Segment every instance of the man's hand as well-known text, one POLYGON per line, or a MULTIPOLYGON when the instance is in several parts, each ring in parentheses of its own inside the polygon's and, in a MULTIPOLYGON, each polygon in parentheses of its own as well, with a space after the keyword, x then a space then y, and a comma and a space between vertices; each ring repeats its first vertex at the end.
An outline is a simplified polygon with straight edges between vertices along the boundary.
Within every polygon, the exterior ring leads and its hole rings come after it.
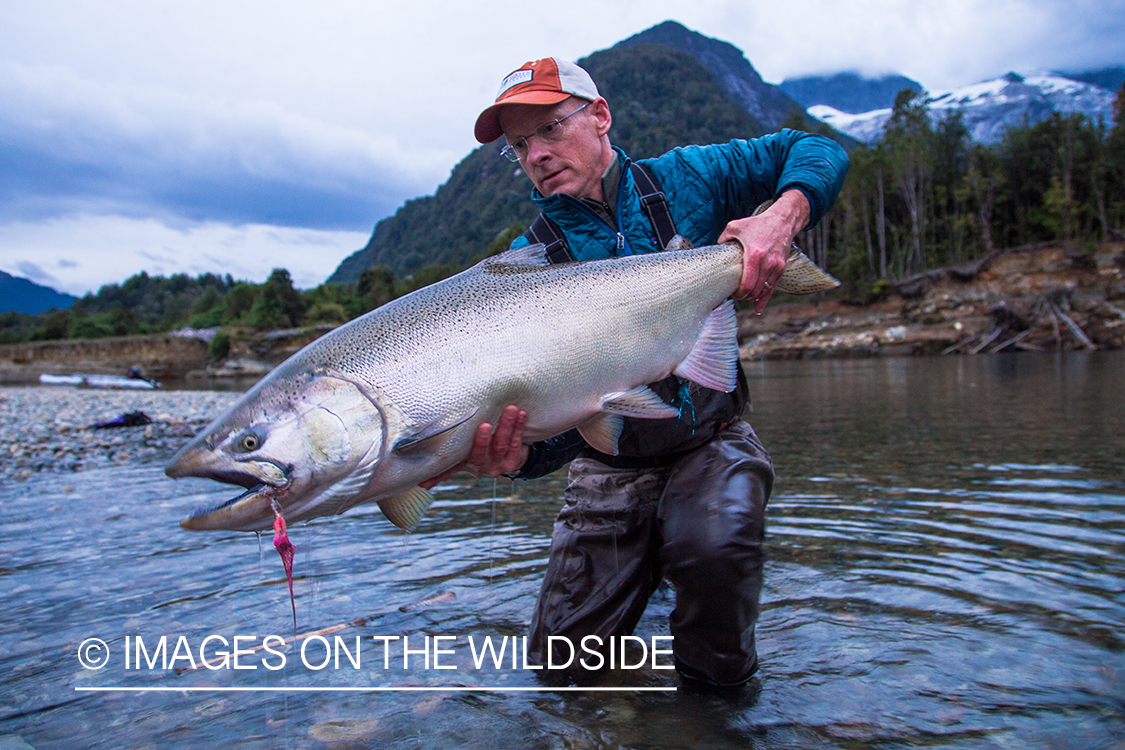
POLYGON ((518 470, 527 460, 529 448, 521 442, 528 413, 511 404, 504 409, 495 429, 489 423, 482 423, 478 427, 470 454, 464 462, 447 471, 420 484, 425 489, 429 489, 452 474, 461 471, 467 472, 476 477, 485 476, 495 477, 518 470))
POLYGON ((718 239, 720 243, 736 242, 742 246, 744 253, 742 278, 734 296, 739 299, 755 299, 755 312, 760 314, 768 302, 785 267, 794 237, 807 226, 811 213, 808 200, 802 192, 794 189, 786 191, 765 211, 758 215, 730 222, 718 239))

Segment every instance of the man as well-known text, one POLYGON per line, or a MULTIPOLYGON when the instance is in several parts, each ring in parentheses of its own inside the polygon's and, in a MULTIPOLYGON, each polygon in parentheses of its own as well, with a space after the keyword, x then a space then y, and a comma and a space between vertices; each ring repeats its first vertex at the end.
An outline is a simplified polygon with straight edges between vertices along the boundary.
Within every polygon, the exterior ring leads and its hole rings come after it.
MULTIPOLYGON (((742 415, 748 400, 745 377, 739 369, 739 388, 730 394, 708 391, 671 376, 652 387, 682 411, 679 419, 627 420, 618 457, 597 453, 573 432, 529 447, 521 443, 527 413, 509 405, 496 426, 481 425, 470 457, 458 468, 479 475, 537 478, 571 461, 565 504, 555 524, 548 567, 531 625, 531 646, 540 663, 546 662, 549 636, 566 636, 577 648, 585 635, 607 638, 631 633, 656 587, 665 576, 676 589, 676 605, 670 623, 676 666, 685 679, 715 686, 733 686, 747 681, 758 668, 754 636, 762 578, 765 509, 774 480, 771 459, 742 415)), ((643 211, 628 157, 610 144, 611 111, 587 73, 576 65, 548 58, 526 64, 505 78, 496 101, 479 115, 474 134, 484 144, 505 137, 505 155, 516 160, 535 186, 531 196, 562 235, 571 258, 583 260, 662 250, 654 241, 655 222, 643 211)), ((819 136, 787 131, 758 139, 679 149, 643 163, 662 189, 675 230, 697 246, 734 241, 744 248, 744 271, 735 296, 755 300, 755 310, 762 312, 784 268, 793 237, 820 218, 836 199, 848 162, 840 146, 819 136), (756 206, 774 198, 770 209, 750 218, 756 206)), ((513 247, 529 244, 525 235, 513 247)), ((567 660, 563 650, 553 661, 567 660)))

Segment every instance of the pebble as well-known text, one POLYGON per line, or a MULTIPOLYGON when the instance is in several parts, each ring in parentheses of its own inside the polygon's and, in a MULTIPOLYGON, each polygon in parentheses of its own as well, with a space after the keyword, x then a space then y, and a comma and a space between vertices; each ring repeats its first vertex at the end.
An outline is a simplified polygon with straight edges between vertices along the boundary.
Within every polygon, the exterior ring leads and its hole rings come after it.
POLYGON ((40 472, 63 472, 140 462, 164 462, 241 394, 228 391, 118 391, 61 387, 0 387, 0 479, 26 479, 40 472), (147 413, 153 420, 151 425, 94 430, 89 426, 138 410, 147 413))

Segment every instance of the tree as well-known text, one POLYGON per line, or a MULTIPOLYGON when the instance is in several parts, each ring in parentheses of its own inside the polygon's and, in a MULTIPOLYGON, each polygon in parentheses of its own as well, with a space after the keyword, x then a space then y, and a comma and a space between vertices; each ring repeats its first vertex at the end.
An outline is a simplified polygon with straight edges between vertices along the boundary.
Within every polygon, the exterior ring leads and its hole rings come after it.
POLYGON ((892 114, 886 126, 884 139, 892 154, 892 165, 898 186, 911 218, 911 240, 910 251, 901 258, 900 273, 920 270, 924 266, 923 239, 925 228, 925 188, 932 169, 932 130, 924 95, 909 89, 903 89, 895 98, 892 114))
POLYGON ((300 293, 294 289, 289 272, 283 268, 274 268, 263 286, 259 298, 266 294, 276 297, 285 326, 298 326, 303 324, 305 309, 300 293))
POLYGON ((977 144, 970 149, 967 169, 964 178, 976 206, 975 213, 979 228, 982 248, 986 254, 993 249, 992 228, 992 216, 998 191, 1002 184, 1003 178, 1000 168, 1000 161, 994 149, 977 144))

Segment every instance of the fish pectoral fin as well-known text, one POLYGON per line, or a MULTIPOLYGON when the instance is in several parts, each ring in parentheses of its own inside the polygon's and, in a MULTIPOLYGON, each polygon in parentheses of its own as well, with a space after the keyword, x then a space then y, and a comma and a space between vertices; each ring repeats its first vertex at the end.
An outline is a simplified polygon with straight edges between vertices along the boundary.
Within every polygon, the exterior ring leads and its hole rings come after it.
POLYGON ((408 531, 412 530, 421 519, 434 499, 430 492, 420 487, 416 486, 404 492, 378 500, 377 504, 389 521, 399 528, 408 531))
POLYGON ((673 370, 674 374, 714 390, 725 392, 733 392, 737 385, 738 348, 737 337, 737 320, 733 301, 728 299, 712 311, 708 317, 692 349, 684 360, 673 370))
POLYGON ((664 401, 648 386, 642 385, 628 391, 610 393, 603 396, 600 407, 603 412, 624 416, 641 418, 658 419, 678 416, 678 410, 664 401))
POLYGON ((422 427, 418 431, 395 442, 392 451, 398 453, 408 450, 424 442, 448 433, 469 421, 477 412, 476 408, 466 415, 455 419, 450 423, 443 420, 431 423, 422 427))
POLYGON ((577 428, 584 440, 596 450, 607 454, 618 455, 618 441, 624 425, 624 420, 622 416, 606 413, 600 413, 581 425, 577 428))

